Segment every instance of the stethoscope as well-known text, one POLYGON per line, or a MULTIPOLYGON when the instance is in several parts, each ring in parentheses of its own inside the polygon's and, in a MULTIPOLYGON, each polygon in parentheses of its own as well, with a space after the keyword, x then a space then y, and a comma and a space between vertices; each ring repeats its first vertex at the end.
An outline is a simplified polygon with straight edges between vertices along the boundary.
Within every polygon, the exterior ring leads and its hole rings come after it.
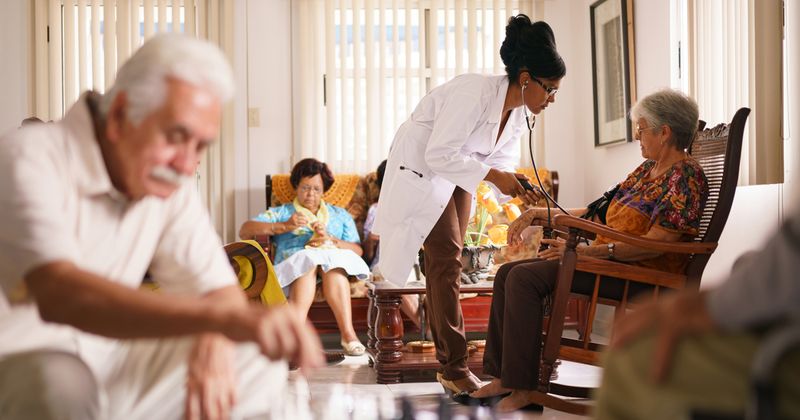
POLYGON ((544 188, 538 173, 538 171, 533 154, 532 135, 533 128, 535 128, 536 116, 531 112, 529 117, 529 110, 525 102, 524 91, 527 87, 528 81, 527 81, 521 85, 521 96, 523 104, 523 110, 525 117, 527 127, 529 131, 529 154, 540 193, 544 195, 546 199, 548 226, 552 226, 551 213, 551 202, 561 211, 565 214, 569 214, 556 200, 552 198, 544 188))

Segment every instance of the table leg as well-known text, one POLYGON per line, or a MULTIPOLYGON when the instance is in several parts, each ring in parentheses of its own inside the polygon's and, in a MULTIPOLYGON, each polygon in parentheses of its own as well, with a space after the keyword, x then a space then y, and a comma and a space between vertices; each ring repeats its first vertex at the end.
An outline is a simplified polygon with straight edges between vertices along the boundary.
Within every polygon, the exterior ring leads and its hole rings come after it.
POLYGON ((402 349, 403 325, 400 313, 400 305, 401 299, 399 295, 382 295, 376 297, 376 313, 375 330, 377 355, 375 365, 377 372, 377 382, 382 384, 389 383, 399 383, 401 379, 400 371, 392 368, 395 364, 400 362, 402 358, 402 349))
POLYGON ((374 290, 368 288, 367 295, 369 303, 367 314, 367 336, 368 334, 367 348, 373 350, 377 349, 376 326, 377 316, 378 310, 374 290))

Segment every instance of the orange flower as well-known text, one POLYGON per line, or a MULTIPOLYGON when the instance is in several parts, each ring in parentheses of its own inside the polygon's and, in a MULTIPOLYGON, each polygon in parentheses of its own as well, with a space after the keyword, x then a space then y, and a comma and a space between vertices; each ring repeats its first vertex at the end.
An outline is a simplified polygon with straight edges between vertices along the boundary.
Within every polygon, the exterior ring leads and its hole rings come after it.
POLYGON ((513 222, 522 214, 518 206, 509 202, 508 202, 503 205, 504 210, 509 222, 513 222))
POLYGON ((488 230, 488 236, 492 243, 499 246, 503 246, 507 244, 507 237, 508 225, 504 224, 499 224, 494 226, 488 230))

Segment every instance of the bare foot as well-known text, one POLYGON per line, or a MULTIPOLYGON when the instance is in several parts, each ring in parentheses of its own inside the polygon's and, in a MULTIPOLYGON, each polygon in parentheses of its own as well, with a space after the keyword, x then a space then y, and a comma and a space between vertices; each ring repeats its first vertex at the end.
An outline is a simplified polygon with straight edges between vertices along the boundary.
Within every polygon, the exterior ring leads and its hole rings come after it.
POLYGON ((536 391, 530 390, 513 390, 511 394, 503 399, 498 403, 494 407, 496 411, 502 413, 515 411, 526 407, 532 404, 536 404, 534 397, 536 391))
POLYGON ((501 395, 506 394, 513 390, 506 388, 502 387, 500 378, 493 378, 490 382, 474 392, 470 393, 470 397, 475 398, 487 398, 501 395))

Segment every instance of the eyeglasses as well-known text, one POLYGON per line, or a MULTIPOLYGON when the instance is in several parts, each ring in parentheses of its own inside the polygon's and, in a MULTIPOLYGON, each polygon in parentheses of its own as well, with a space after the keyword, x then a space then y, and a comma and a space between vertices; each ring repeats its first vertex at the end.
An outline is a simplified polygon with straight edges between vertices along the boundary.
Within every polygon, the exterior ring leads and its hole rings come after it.
POLYGON ((319 187, 317 187, 306 185, 302 185, 298 187, 298 192, 306 193, 313 192, 318 195, 323 193, 323 189, 319 187))
POLYGON ((541 81, 535 77, 531 75, 531 79, 535 81, 538 84, 544 89, 548 96, 548 98, 553 96, 557 93, 558 89, 557 87, 549 87, 547 86, 541 81))
POLYGON ((658 127, 641 127, 637 124, 635 127, 634 131, 636 136, 635 137, 635 138, 640 139, 641 137, 641 132, 645 130, 657 128, 658 127))

